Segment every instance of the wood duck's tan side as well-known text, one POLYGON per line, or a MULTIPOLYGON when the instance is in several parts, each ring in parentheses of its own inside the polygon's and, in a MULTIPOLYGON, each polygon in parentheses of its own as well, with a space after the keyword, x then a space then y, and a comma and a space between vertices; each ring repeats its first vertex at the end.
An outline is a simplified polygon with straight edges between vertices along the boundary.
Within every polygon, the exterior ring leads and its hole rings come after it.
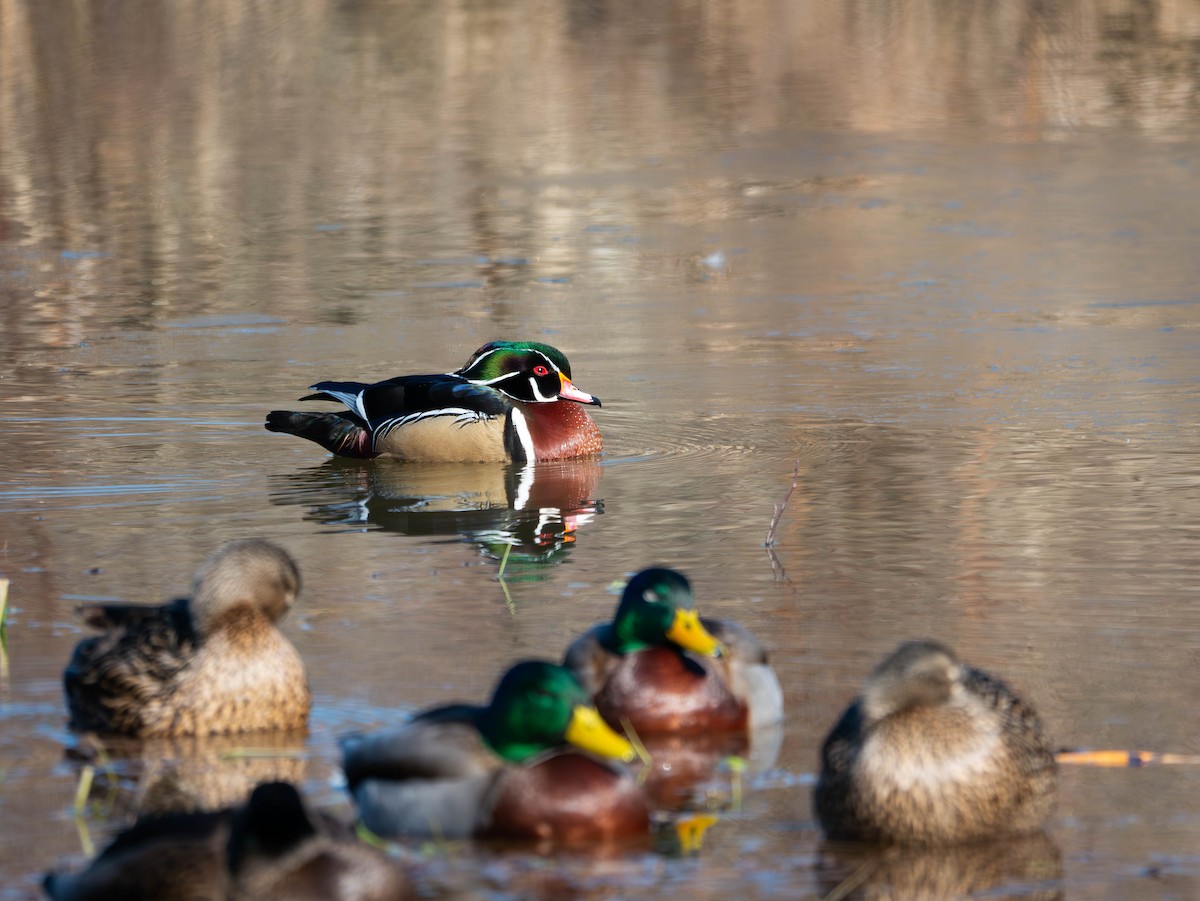
POLYGON ((374 449, 379 453, 414 462, 504 462, 508 460, 505 444, 505 420, 501 417, 477 418, 461 422, 455 417, 446 415, 433 417, 404 424, 386 433, 376 440, 374 449))

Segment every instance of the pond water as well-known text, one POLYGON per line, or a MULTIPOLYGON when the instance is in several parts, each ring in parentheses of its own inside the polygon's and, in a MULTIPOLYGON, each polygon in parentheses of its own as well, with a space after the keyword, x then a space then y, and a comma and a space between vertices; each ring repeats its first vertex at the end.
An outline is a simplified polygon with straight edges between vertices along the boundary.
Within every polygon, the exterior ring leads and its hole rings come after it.
POLYGON ((903 638, 937 636, 974 664, 1002 674, 1035 702, 1059 746, 1196 753, 1200 611, 1200 6, 1186 0, 969 4, 800 2, 395 2, 52 4, 2 0, 0 17, 0 576, 11 580, 0 693, 0 898, 35 898, 45 869, 77 865, 153 798, 161 779, 280 772, 328 808, 349 812, 338 782, 336 735, 394 722, 430 703, 481 698, 511 660, 559 656, 572 636, 612 612, 612 584, 655 562, 687 572, 704 613, 735 618, 764 638, 784 688, 787 717, 781 744, 753 760, 736 809, 723 776, 710 789, 721 814, 696 857, 647 852, 549 858, 456 846, 405 850, 426 892, 499 898, 824 897, 853 872, 859 897, 1190 898, 1200 892, 1200 776, 1195 766, 1062 770, 1060 804, 1043 837, 990 850, 861 860, 824 849, 809 806, 820 741, 872 666, 903 638), (81 742, 66 730, 59 675, 81 631, 72 611, 83 600, 161 601, 186 589, 195 565, 224 539, 274 537, 300 559, 306 589, 285 630, 304 655, 316 701, 310 734, 236 742, 295 756, 223 761, 220 746, 107 749, 88 808, 75 816, 81 742), (262 430, 264 412, 289 407, 311 382, 450 370, 494 338, 547 340, 569 355, 577 386, 602 398, 603 458, 524 471, 332 461, 317 445, 262 430))

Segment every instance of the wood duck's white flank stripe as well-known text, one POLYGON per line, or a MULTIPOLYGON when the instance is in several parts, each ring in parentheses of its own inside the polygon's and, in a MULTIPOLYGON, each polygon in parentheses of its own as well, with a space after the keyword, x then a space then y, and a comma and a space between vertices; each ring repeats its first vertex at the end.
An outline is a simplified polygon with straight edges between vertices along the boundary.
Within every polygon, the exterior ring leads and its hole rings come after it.
POLYGON ((531 462, 537 459, 532 435, 525 414, 515 405, 511 412, 513 426, 525 455, 525 460, 531 462))
POLYGON ((491 418, 487 413, 462 408, 444 408, 439 410, 425 411, 415 413, 385 421, 375 428, 375 442, 381 441, 389 434, 396 429, 421 420, 450 416, 454 417, 456 422, 462 427, 478 421, 491 418))

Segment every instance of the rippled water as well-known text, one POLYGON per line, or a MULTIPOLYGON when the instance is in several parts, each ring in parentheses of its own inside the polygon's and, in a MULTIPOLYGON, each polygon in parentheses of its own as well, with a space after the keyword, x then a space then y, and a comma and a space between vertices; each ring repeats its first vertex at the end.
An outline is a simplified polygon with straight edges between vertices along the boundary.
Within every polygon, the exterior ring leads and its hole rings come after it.
MULTIPOLYGON (((78 863, 144 806, 185 789, 207 797, 262 776, 263 759, 218 763, 221 747, 115 747, 85 816, 76 821, 73 801, 81 768, 60 700, 59 674, 81 632, 71 610, 85 599, 161 600, 185 589, 194 566, 224 538, 274 536, 301 559, 306 591, 285 629, 304 655, 317 701, 310 734, 241 742, 294 755, 267 759, 324 804, 343 810, 334 738, 446 700, 480 698, 511 659, 559 655, 571 637, 613 610, 612 583, 652 562, 684 569, 705 612, 737 618, 767 641, 789 711, 781 746, 748 775, 741 808, 724 812, 695 859, 650 852, 549 859, 452 847, 406 853, 424 887, 493 897, 823 897, 852 875, 862 897, 956 897, 991 885, 1000 897, 1193 897, 1200 882, 1200 780, 1194 767, 1063 770, 1061 803, 1043 839, 986 852, 860 859, 822 847, 808 801, 820 740, 873 664, 903 637, 935 635, 1034 698, 1059 745, 1197 752, 1193 695, 1200 644, 1200 424, 1200 155, 1196 122, 1200 12, 1193 3, 944 4, 515 2, 491 5, 382 3, 70 5, 0 2, 0 417, 6 440, 0 479, 0 575, 11 580, 6 652, 0 677, 0 898, 33 898, 43 870, 78 863), (328 460, 317 446, 262 430, 264 411, 288 406, 315 380, 451 370, 487 339, 548 340, 569 354, 577 385, 602 397, 603 459, 520 472, 497 466, 419 467, 328 460), (763 542, 783 498, 773 548, 763 542)), ((711 802, 727 806, 731 786, 719 776, 711 802)))

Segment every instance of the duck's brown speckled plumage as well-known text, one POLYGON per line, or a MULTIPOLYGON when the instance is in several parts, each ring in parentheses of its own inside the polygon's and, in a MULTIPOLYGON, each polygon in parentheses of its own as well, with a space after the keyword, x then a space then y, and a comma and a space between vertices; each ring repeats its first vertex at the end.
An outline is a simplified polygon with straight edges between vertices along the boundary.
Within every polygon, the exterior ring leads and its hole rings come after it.
POLYGON ((277 620, 290 608, 299 590, 299 574, 293 561, 281 548, 262 540, 246 540, 227 544, 198 569, 192 597, 160 606, 92 605, 82 610, 86 622, 104 633, 79 643, 63 677, 72 728, 140 737, 170 737, 304 728, 312 701, 299 653, 276 627, 277 620))
POLYGON ((814 795, 816 813, 829 838, 898 844, 939 845, 1039 830, 1054 806, 1056 782, 1056 758, 1035 710, 1003 682, 957 661, 950 649, 930 641, 903 644, 873 672, 861 696, 846 710, 822 746, 822 771, 814 795))

